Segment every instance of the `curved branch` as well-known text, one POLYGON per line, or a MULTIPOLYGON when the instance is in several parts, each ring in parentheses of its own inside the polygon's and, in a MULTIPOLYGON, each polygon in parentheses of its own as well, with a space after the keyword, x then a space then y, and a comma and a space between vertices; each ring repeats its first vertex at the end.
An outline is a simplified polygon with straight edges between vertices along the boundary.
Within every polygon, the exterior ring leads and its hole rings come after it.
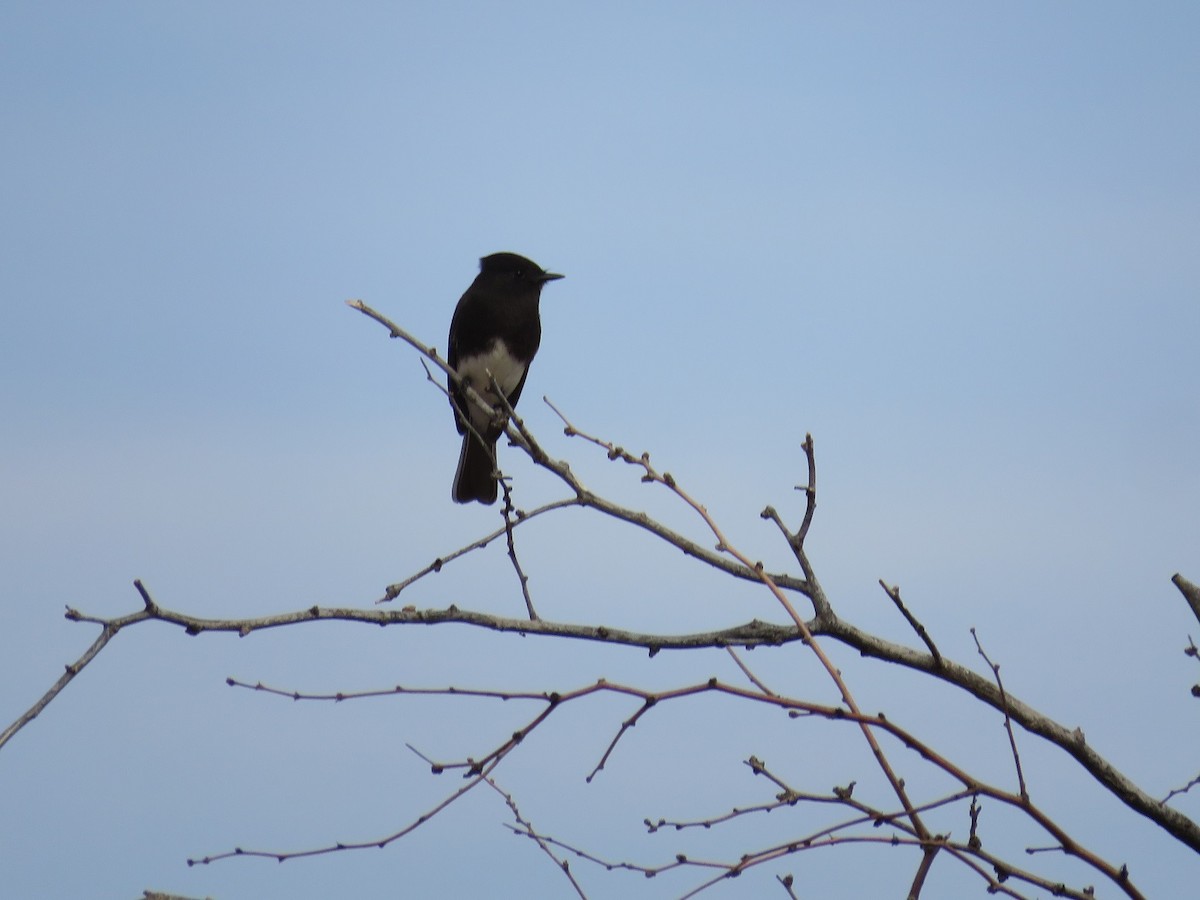
POLYGON ((66 665, 64 673, 46 693, 25 712, 0 733, 0 749, 4 746, 14 735, 39 715, 42 711, 80 672, 104 647, 120 629, 106 624, 100 634, 80 658, 73 663, 66 665))
POLYGON ((1200 586, 1191 582, 1178 573, 1172 576, 1172 581, 1184 597, 1196 618, 1200 622, 1200 586))
MULTIPOLYGON (((574 499, 558 501, 556 506, 575 505, 588 507, 652 533, 684 553, 734 577, 751 582, 761 582, 761 573, 738 563, 689 539, 658 522, 645 513, 616 504, 591 492, 578 479, 565 461, 552 458, 541 446, 501 395, 500 400, 505 403, 508 416, 505 432, 509 439, 527 452, 535 463, 556 475, 577 495, 574 499)), ((347 305, 387 327, 392 338, 403 340, 437 365, 450 378, 457 382, 458 376, 441 358, 435 349, 419 340, 385 316, 358 300, 347 300, 347 305)), ((810 588, 806 581, 780 572, 770 576, 779 587, 809 596, 810 588)), ((470 393, 469 386, 463 386, 470 393)))
MULTIPOLYGON (((520 743, 557 711, 572 702, 601 694, 619 694, 642 700, 642 707, 622 724, 605 757, 634 720, 665 703, 682 698, 714 693, 840 722, 857 724, 861 728, 884 732, 961 784, 963 789, 956 799, 979 794, 1023 812, 1057 842, 1062 852, 1075 857, 1115 884, 1133 900, 1143 900, 1143 895, 1131 881, 1124 867, 1115 867, 1079 843, 1028 798, 981 781, 904 728, 880 714, 869 714, 791 697, 764 694, 714 679, 658 691, 602 680, 569 690, 536 693, 474 690, 453 687, 430 689, 395 688, 385 691, 315 695, 230 681, 235 686, 291 699, 339 702, 378 695, 435 694, 457 697, 488 697, 503 701, 525 698, 545 705, 529 722, 480 759, 469 758, 457 763, 432 763, 435 773, 452 768, 467 769, 466 778, 489 773, 520 743)), ((951 847, 969 855, 992 860, 977 847, 949 844, 944 836, 928 835, 901 820, 913 820, 913 812, 928 808, 904 801, 902 810, 886 814, 851 802, 848 788, 841 794, 835 789, 838 800, 867 814, 876 823, 887 822, 914 836, 908 841, 923 850, 926 860, 942 848, 951 847)), ((428 815, 402 831, 385 839, 333 844, 317 850, 289 853, 236 850, 205 858, 204 862, 241 855, 282 859, 385 845, 416 827, 428 815)), ((741 862, 732 866, 714 862, 713 867, 737 871, 797 850, 793 842, 743 857, 741 862)), ((763 763, 752 757, 748 764, 758 774, 765 775, 788 792, 795 793, 767 772, 763 763)), ((1007 873, 1025 877, 1017 868, 997 860, 1007 873)), ((437 808, 443 809, 455 796, 437 808)), ((1034 875, 1032 883, 1043 883, 1034 875)), ((942 804, 937 800, 928 809, 942 804)), ((828 828, 816 834, 828 834, 828 828)))
MULTIPOLYGON (((960 688, 1021 724, 1025 729, 1063 748, 1085 768, 1096 780, 1130 808, 1150 819, 1190 848, 1200 852, 1200 825, 1146 793, 1086 743, 1081 729, 1070 730, 1012 696, 1001 697, 995 685, 961 664, 881 639, 836 616, 814 572, 803 545, 815 508, 815 456, 810 436, 804 444, 809 473, 804 521, 793 535, 769 506, 762 515, 775 521, 789 542, 804 573, 805 579, 770 574, 766 577, 778 587, 798 591, 810 599, 817 614, 807 626, 812 635, 828 636, 857 650, 863 655, 921 671, 960 688)), ((578 494, 580 503, 650 531, 695 557, 720 570, 746 580, 764 582, 764 572, 731 561, 671 532, 644 514, 620 507, 588 492, 565 463, 551 458, 513 413, 507 427, 509 437, 529 454, 535 463, 555 473, 578 494)), ((449 371, 434 351, 358 300, 347 303, 387 327, 393 337, 399 337, 449 371)), ((1173 580, 1200 618, 1200 588, 1178 575, 1173 580)), ((610 454, 632 464, 648 466, 648 454, 639 459, 617 447, 608 446, 610 454)), ((560 412, 569 435, 578 433, 560 412)))
MULTIPOLYGON (((560 637, 642 647, 654 654, 662 650, 778 645, 804 639, 797 628, 754 620, 722 630, 676 635, 649 634, 608 627, 502 617, 451 607, 439 610, 390 610, 318 607, 265 617, 242 619, 206 619, 175 612, 151 603, 143 610, 115 619, 100 619, 68 608, 67 618, 102 625, 105 631, 76 665, 80 669, 121 629, 150 619, 175 625, 194 635, 204 632, 231 632, 244 636, 254 631, 300 623, 331 620, 359 622, 378 626, 457 623, 502 632, 560 637)), ((1065 750, 1118 799, 1155 823, 1191 849, 1200 852, 1200 826, 1190 818, 1146 793, 1087 743, 1080 730, 1070 730, 1009 693, 1002 698, 995 684, 967 667, 872 635, 837 617, 809 622, 811 634, 829 637, 859 651, 864 656, 923 672, 961 689, 1002 713, 1006 710, 1014 722, 1065 750)), ((34 717, 74 675, 69 671, 38 704, 4 732, 4 741, 34 717)))
POLYGON ((501 632, 577 639, 647 648, 652 655, 662 650, 681 650, 708 647, 720 649, 731 646, 753 647, 782 644, 802 640, 802 635, 793 627, 755 620, 720 630, 675 635, 642 633, 600 625, 588 625, 505 617, 482 612, 460 609, 454 605, 441 609, 368 609, 312 606, 306 609, 262 617, 234 619, 218 619, 193 616, 156 606, 112 620, 85 614, 70 607, 65 615, 69 620, 99 624, 114 634, 123 628, 146 621, 157 621, 181 627, 190 635, 212 632, 229 632, 245 636, 257 631, 305 623, 335 620, 380 626, 462 624, 501 632))
POLYGON ((1185 815, 1150 796, 1087 744, 1082 731, 1078 728, 1072 731, 1010 694, 1002 698, 995 684, 964 666, 943 657, 936 659, 932 656, 872 635, 841 619, 835 618, 830 621, 816 624, 813 631, 839 641, 857 650, 863 655, 925 673, 963 690, 1002 713, 1006 710, 1012 719, 1028 731, 1042 737, 1066 751, 1098 782, 1129 807, 1154 822, 1191 849, 1200 852, 1200 825, 1185 815))

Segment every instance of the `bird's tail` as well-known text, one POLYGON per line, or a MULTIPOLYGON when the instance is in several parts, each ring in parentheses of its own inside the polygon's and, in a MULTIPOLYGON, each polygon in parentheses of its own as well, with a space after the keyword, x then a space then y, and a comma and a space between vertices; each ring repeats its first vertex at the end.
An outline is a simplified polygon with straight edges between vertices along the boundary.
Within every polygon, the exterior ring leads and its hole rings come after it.
POLYGON ((495 443, 486 444, 477 436, 469 432, 463 435, 463 441, 452 490, 453 499, 458 503, 477 501, 489 506, 496 501, 498 492, 497 482, 493 474, 495 467, 495 443))

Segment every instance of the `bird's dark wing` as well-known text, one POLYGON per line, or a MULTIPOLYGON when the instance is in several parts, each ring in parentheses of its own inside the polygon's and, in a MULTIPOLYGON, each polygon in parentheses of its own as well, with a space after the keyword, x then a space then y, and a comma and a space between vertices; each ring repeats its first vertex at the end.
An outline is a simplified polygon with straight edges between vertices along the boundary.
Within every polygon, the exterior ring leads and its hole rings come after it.
MULTIPOLYGON (((447 348, 447 364, 457 372, 461 356, 461 345, 473 336, 469 334, 472 311, 477 312, 480 298, 474 290, 476 286, 472 284, 459 300, 454 312, 449 332, 447 348)), ((455 418, 455 422, 458 433, 465 434, 467 430, 462 415, 467 410, 469 402, 460 387, 451 380, 449 386, 449 399, 455 418)))

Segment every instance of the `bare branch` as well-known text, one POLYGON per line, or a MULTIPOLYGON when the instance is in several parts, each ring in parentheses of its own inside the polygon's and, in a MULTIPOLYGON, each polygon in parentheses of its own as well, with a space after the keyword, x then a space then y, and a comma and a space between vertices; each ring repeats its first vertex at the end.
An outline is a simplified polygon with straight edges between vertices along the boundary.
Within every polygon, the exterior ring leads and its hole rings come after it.
POLYGON ((1200 621, 1200 586, 1193 583, 1181 575, 1177 573, 1171 579, 1184 597, 1197 620, 1200 621))
POLYGON ((63 675, 26 711, 0 733, 0 749, 4 746, 12 737, 40 714, 84 668, 88 665, 120 630, 128 624, 133 624, 156 613, 157 608, 149 593, 140 580, 135 580, 133 584, 144 602, 144 611, 120 619, 108 620, 89 620, 81 616, 69 607, 65 617, 78 621, 94 621, 102 626, 101 633, 78 660, 66 665, 63 675))
POLYGON ((617 743, 625 733, 636 725, 639 719, 655 705, 658 699, 652 696, 646 699, 641 707, 630 717, 623 721, 617 733, 613 738, 596 766, 586 778, 587 783, 591 783, 594 778, 605 766, 617 743))
POLYGON ((808 475, 807 485, 803 487, 797 486, 797 490, 804 490, 806 495, 806 507, 801 526, 795 533, 790 532, 773 506, 768 505, 760 514, 761 518, 772 520, 780 530, 801 567, 802 572, 810 588, 808 594, 812 602, 817 621, 822 622, 833 617, 832 608, 817 579, 804 545, 815 514, 816 498, 816 471, 815 448, 811 433, 807 435, 802 447, 805 453, 808 475))
POLYGON ((513 830, 517 833, 530 837, 538 846, 556 865, 564 874, 580 898, 586 899, 586 895, 571 872, 569 863, 556 855, 547 842, 538 834, 529 821, 524 818, 511 794, 503 790, 496 784, 495 780, 489 777, 485 782, 503 797, 520 828, 513 830))
MULTIPOLYGON (((450 687, 440 688, 415 688, 398 685, 385 689, 323 693, 301 692, 270 687, 261 682, 249 683, 231 677, 226 679, 226 685, 282 697, 296 701, 331 702, 339 703, 346 701, 401 695, 440 695, 505 700, 503 701, 520 700, 541 701, 550 704, 558 703, 560 698, 556 694, 548 692, 528 692, 450 687)), ((416 749, 410 746, 414 753, 421 755, 416 749)))
POLYGON ((1181 787, 1170 790, 1168 794, 1160 801, 1164 805, 1176 796, 1187 793, 1194 787, 1200 784, 1200 774, 1198 774, 1181 787))
MULTIPOLYGON (((1146 793, 1087 744, 1080 730, 1065 727, 1011 696, 1001 697, 997 687, 962 665, 879 638, 835 616, 804 552, 797 555, 806 578, 790 584, 776 575, 769 576, 776 586, 798 591, 809 597, 817 614, 809 627, 811 634, 831 637, 867 656, 928 673, 967 692, 1011 717, 1027 730, 1066 750, 1093 778, 1132 809, 1150 819, 1192 849, 1200 851, 1200 825, 1146 793)), ((753 568, 732 565, 691 542, 675 544, 686 552, 721 570, 747 580, 763 580, 753 568)), ((646 522, 644 515, 627 510, 606 508, 605 501, 588 495, 588 506, 651 530, 673 543, 681 536, 661 534, 646 522)), ((806 515, 810 504, 815 509, 815 459, 811 440, 805 440, 805 451, 809 464, 806 515)), ((552 460, 549 467, 582 495, 585 490, 563 465, 554 469, 552 460)), ((792 537, 775 512, 768 507, 763 516, 774 520, 786 536, 792 537)), ((568 420, 559 412, 569 436, 577 433, 568 420)), ((1180 577, 1174 580, 1187 595, 1185 585, 1191 585, 1180 577)), ((534 444, 533 452, 549 458, 534 444)), ((374 314, 380 320, 396 331, 387 320, 374 314)), ((803 524, 797 536, 805 532, 803 524)), ((543 462, 535 455, 535 462, 543 462)))
POLYGON ((764 685, 764 683, 751 671, 732 646, 725 646, 727 652, 741 671, 745 674, 749 681, 757 687, 765 694, 769 696, 778 696, 764 685))
POLYGON ((586 625, 505 617, 477 611, 464 610, 452 605, 444 609, 368 609, 312 606, 306 609, 273 615, 239 619, 215 619, 193 616, 157 606, 153 613, 143 610, 114 620, 91 616, 69 607, 66 616, 70 620, 113 626, 116 630, 150 620, 176 625, 192 635, 210 632, 231 632, 246 636, 257 631, 306 623, 344 621, 383 627, 413 625, 463 624, 500 632, 576 639, 647 648, 653 655, 662 650, 677 650, 709 647, 778 645, 803 639, 793 627, 752 620, 743 624, 709 632, 673 635, 634 632, 602 625, 586 625))
POLYGON ((187 866, 206 865, 225 859, 236 857, 256 857, 273 859, 281 863, 289 860, 316 856, 351 850, 374 848, 383 848, 409 834, 441 812, 462 796, 487 779, 491 772, 501 761, 498 757, 488 766, 482 769, 464 785, 449 795, 436 805, 399 830, 383 838, 357 842, 342 842, 302 851, 271 851, 236 848, 230 851, 198 858, 188 858, 187 866))
POLYGON ((74 662, 66 665, 63 675, 27 710, 6 728, 0 735, 0 749, 4 746, 12 737, 40 714, 45 708, 96 656, 119 630, 119 626, 105 625, 100 634, 82 656, 74 662))
POLYGON ((514 523, 514 517, 517 513, 512 503, 512 496, 511 487, 507 480, 502 478, 498 480, 503 492, 504 502, 501 512, 505 523, 505 530, 507 541, 508 555, 518 578, 528 614, 531 621, 539 619, 533 605, 528 585, 529 579, 521 566, 517 555, 513 535, 514 523))
POLYGON ((909 610, 901 599, 899 586, 888 586, 881 578, 878 582, 918 636, 926 645, 929 649, 935 665, 940 667, 942 663, 942 657, 931 637, 923 625, 909 610))
MULTIPOLYGON (((500 700, 523 699, 541 701, 543 709, 484 756, 460 761, 431 763, 434 772, 465 768, 468 779, 489 774, 519 743, 566 704, 599 693, 618 693, 641 699, 644 704, 622 727, 617 737, 651 709, 673 700, 708 693, 718 693, 773 706, 792 712, 797 710, 831 720, 856 724, 861 728, 885 732, 962 784, 961 792, 920 807, 902 800, 902 811, 883 813, 853 799, 853 784, 833 790, 835 800, 853 806, 864 815, 860 822, 889 823, 911 836, 900 842, 894 836, 889 843, 906 843, 920 848, 925 855, 944 849, 977 856, 1004 869, 1007 875, 1041 885, 1051 884, 984 853, 981 848, 951 843, 945 837, 919 833, 916 823, 922 810, 976 795, 985 796, 1022 811, 1056 841, 1061 852, 1074 856, 1106 877, 1135 900, 1143 897, 1122 868, 1114 867, 1074 840, 1063 828, 1027 799, 975 778, 909 732, 880 715, 873 716, 790 697, 773 697, 713 680, 662 691, 653 691, 603 680, 568 691, 544 693, 464 690, 459 688, 407 689, 398 687, 385 693, 441 693, 450 696, 488 696, 500 700)), ((384 845, 421 824, 419 820, 393 836, 376 841, 332 845, 318 850, 293 853, 233 851, 206 859, 211 861, 237 855, 256 855, 279 859, 384 845)), ((794 842, 742 857, 737 864, 724 864, 727 875, 796 851, 794 842)), ((307 695, 255 685, 243 685, 289 699, 349 700, 357 696, 377 696, 382 693, 307 695)), ((768 770, 763 762, 752 755, 746 764, 757 774, 764 775, 782 789, 779 801, 805 797, 768 770)), ((839 837, 837 832, 855 823, 846 823, 816 831, 802 849, 825 844, 855 842, 860 838, 839 837)), ((435 809, 435 813, 462 794, 462 790, 435 809)), ((918 870, 918 877, 928 870, 928 863, 918 870)), ((1064 887, 1060 895, 1075 896, 1064 887)), ((646 867, 626 866, 645 873, 646 867)), ((920 883, 914 878, 914 889, 919 891, 920 883)), ((721 868, 720 862, 703 865, 721 868)), ((558 843, 543 834, 549 843, 558 843)))
POLYGON ((974 627, 969 629, 977 648, 978 652, 993 672, 1004 709, 1004 725, 1009 741, 1019 786, 1019 795, 1028 802, 1028 795, 1019 754, 1012 726, 1011 717, 1008 710, 1008 700, 1000 674, 1000 666, 992 661, 983 649, 974 627))
POLYGON ((906 900, 918 900, 939 847, 935 844, 923 843, 923 852, 909 889, 906 900))
POLYGON ((1004 713, 1006 706, 1010 717, 1024 728, 1065 750, 1098 782, 1129 807, 1154 822, 1192 850, 1200 851, 1200 825, 1172 807, 1163 806, 1158 799, 1149 795, 1088 744, 1080 730, 1066 727, 1009 694, 1002 698, 996 686, 968 668, 944 658, 941 667, 935 664, 931 655, 888 641, 866 632, 841 618, 821 622, 814 632, 833 638, 857 650, 863 655, 924 672, 957 687, 1004 713))
MULTIPOLYGON (((577 478, 565 462, 550 457, 515 412, 509 418, 505 431, 510 440, 524 449, 535 463, 556 475, 576 494, 574 504, 588 507, 652 533, 686 554, 739 579, 756 582, 760 580, 757 573, 701 546, 652 519, 643 512, 629 509, 592 493, 577 478)), ((389 319, 358 300, 348 300, 346 304, 388 328, 391 337, 402 339, 432 361, 451 379, 459 383, 457 374, 442 360, 435 349, 421 342, 389 319)), ((771 577, 780 587, 807 595, 809 588, 804 580, 781 573, 771 577)), ((487 409, 493 408, 467 385, 463 385, 466 394, 487 409)), ((547 404, 558 412, 547 398, 547 404)), ((564 500, 562 505, 572 505, 564 500)))
MULTIPOLYGON (((643 470, 642 481, 663 485, 672 491, 701 518, 717 540, 716 549, 736 559, 745 569, 756 572, 760 580, 774 596, 803 636, 803 642, 814 654, 836 686, 847 708, 854 714, 859 712, 856 702, 840 672, 832 663, 790 601, 760 563, 753 562, 730 542, 705 507, 684 490, 669 473, 657 471, 651 464, 649 454, 644 452, 639 458, 612 443, 579 431, 556 407, 551 406, 565 423, 567 433, 581 438, 606 450, 610 460, 620 460, 643 470)), ((902 781, 895 773, 869 727, 864 726, 860 729, 878 765, 906 809, 912 809, 902 781)), ((823 596, 803 553, 803 549, 799 547, 798 556, 804 559, 806 581, 812 589, 811 594, 820 617, 820 609, 815 598, 823 596)), ((928 836, 917 814, 912 812, 913 824, 922 840, 928 836)))
POLYGON ((811 433, 807 433, 802 447, 805 453, 808 475, 808 483, 804 489, 806 496, 806 508, 802 523, 795 535, 795 544, 802 549, 814 517, 816 502, 816 466, 814 442, 811 433))
MULTIPOLYGON (((695 513, 716 542, 711 548, 668 528, 641 511, 618 505, 589 491, 564 461, 550 456, 494 383, 495 408, 461 381, 436 352, 357 300, 348 302, 420 352, 427 379, 449 394, 435 373, 438 368, 473 403, 490 410, 498 427, 538 466, 558 478, 572 495, 525 513, 515 507, 510 482, 497 471, 504 492, 503 527, 454 551, 388 588, 383 603, 442 566, 505 535, 509 558, 521 587, 528 619, 514 619, 449 607, 443 610, 330 608, 315 606, 294 612, 248 619, 204 619, 160 608, 140 582, 134 582, 144 608, 121 618, 99 618, 68 608, 68 619, 100 625, 102 634, 35 705, 0 735, 0 747, 37 715, 121 629, 149 620, 172 624, 193 635, 215 630, 246 635, 258 630, 326 620, 352 621, 379 626, 454 623, 505 632, 639 646, 654 654, 663 649, 723 648, 753 687, 736 687, 715 679, 658 692, 602 680, 566 692, 397 687, 371 691, 306 694, 228 679, 230 685, 291 699, 336 702, 389 695, 430 694, 533 702, 538 706, 523 727, 496 740, 482 756, 440 762, 409 746, 437 774, 458 769, 464 783, 427 811, 388 837, 299 851, 235 850, 189 862, 191 866, 236 856, 288 859, 387 845, 413 831, 483 781, 504 798, 517 824, 506 827, 532 840, 562 870, 580 897, 585 895, 556 847, 602 865, 653 875, 686 866, 710 870, 689 897, 756 866, 811 849, 844 844, 889 844, 919 852, 920 858, 908 892, 910 900, 919 899, 934 860, 940 853, 966 865, 986 881, 989 892, 1022 897, 1011 885, 1014 880, 1058 896, 1089 898, 1091 889, 1077 890, 1022 870, 984 850, 979 825, 982 796, 1020 812, 1054 840, 1051 846, 1027 847, 1027 854, 1060 853, 1079 859, 1132 898, 1142 897, 1124 866, 1115 866, 1081 845, 1029 798, 1012 722, 1065 749, 1105 788, 1193 849, 1200 850, 1200 826, 1166 804, 1200 782, 1200 775, 1156 802, 1088 746, 1081 730, 1063 726, 1007 694, 999 673, 972 628, 977 651, 991 669, 995 683, 943 657, 926 630, 901 601, 900 590, 879 582, 929 652, 887 642, 837 618, 803 546, 815 518, 816 462, 811 434, 803 443, 808 472, 803 520, 793 533, 770 505, 760 515, 776 523, 798 562, 804 577, 767 573, 762 564, 731 544, 708 510, 668 473, 653 466, 648 453, 634 454, 613 443, 580 431, 549 400, 545 401, 563 421, 565 432, 603 450, 609 459, 635 468, 642 482, 664 487, 695 513), (566 703, 602 693, 617 693, 641 702, 622 722, 586 780, 602 772, 624 735, 662 702, 712 692, 779 709, 794 717, 808 716, 849 723, 860 732, 896 798, 882 803, 854 796, 855 780, 822 795, 796 790, 753 755, 745 764, 781 789, 773 801, 745 807, 700 822, 645 821, 649 831, 716 826, 744 816, 804 804, 847 807, 852 817, 817 828, 804 838, 747 853, 732 861, 694 860, 681 854, 664 866, 609 863, 537 831, 493 779, 494 771, 527 737, 566 703), (582 506, 634 525, 720 572, 765 586, 788 617, 788 625, 757 622, 699 634, 671 635, 640 634, 602 626, 547 622, 537 616, 515 545, 514 530, 525 521, 570 506, 582 506), (886 716, 865 714, 818 638, 835 640, 867 656, 933 675, 1002 712, 1017 775, 1018 793, 986 784, 886 716), (840 693, 839 705, 820 704, 768 690, 735 649, 801 641, 816 657, 840 693), (954 792, 938 799, 915 803, 883 751, 890 738, 957 782, 954 792), (921 819, 926 811, 968 801, 969 833, 965 843, 931 832, 921 819), (804 620, 792 603, 797 592, 812 602, 813 619, 804 620)), ((1178 575, 1172 578, 1200 621, 1200 588, 1178 575)), ((791 876, 776 878, 793 897, 791 876)), ((1189 637, 1189 653, 1200 657, 1189 637)))
POLYGON ((437 558, 427 566, 405 579, 387 587, 384 596, 375 602, 379 604, 392 601, 405 589, 428 575, 440 572, 445 565, 471 552, 484 548, 501 535, 510 535, 513 529, 543 514, 567 507, 583 505, 578 497, 572 497, 548 503, 529 512, 516 509, 515 518, 507 519, 504 526, 483 537, 452 552, 437 558))
POLYGON ((982 846, 982 842, 977 833, 978 829, 978 822, 981 811, 981 807, 978 802, 978 795, 972 795, 968 812, 970 823, 968 846, 976 849, 982 846))

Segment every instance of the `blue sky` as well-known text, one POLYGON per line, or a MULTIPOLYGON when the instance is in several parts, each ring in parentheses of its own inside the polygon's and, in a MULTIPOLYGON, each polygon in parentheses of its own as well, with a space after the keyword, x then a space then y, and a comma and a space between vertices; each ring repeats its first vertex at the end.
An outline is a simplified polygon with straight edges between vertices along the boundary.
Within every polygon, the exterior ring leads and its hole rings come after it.
MULTIPOLYGON (((497 525, 497 513, 449 502, 458 439, 447 409, 411 353, 342 302, 356 296, 440 346, 454 305, 485 253, 514 249, 567 276, 543 297, 544 341, 521 404, 528 423, 594 487, 700 533, 676 506, 565 436, 540 398, 545 393, 581 427, 651 454, 708 505, 747 553, 786 568, 787 551, 757 512, 771 502, 797 520, 803 434, 816 438, 822 493, 810 551, 837 610, 867 629, 912 642, 875 581, 896 582, 948 654, 971 663, 975 625, 1014 693, 1072 726, 1156 796, 1198 772, 1194 663, 1179 652, 1198 627, 1168 580, 1175 571, 1200 579, 1200 389, 1199 12, 1193 4, 622 4, 7 3, 0 13, 0 290, 0 548, 0 720, 15 719, 93 639, 91 629, 62 620, 64 603, 109 616, 137 609, 139 576, 163 605, 201 615, 247 616, 320 605, 367 605, 390 583, 497 525)), ((446 758, 481 752, 522 717, 505 708, 386 700, 326 709, 230 691, 226 675, 313 691, 409 684, 564 689, 601 677, 660 686, 737 673, 719 653, 671 658, 442 629, 299 628, 237 640, 146 625, 119 636, 77 682, 0 754, 7 884, 17 896, 135 896, 146 887, 214 898, 565 894, 566 883, 541 855, 507 836, 504 804, 480 792, 392 849, 278 866, 244 859, 192 870, 182 860, 235 846, 302 847, 393 831, 448 790, 403 745, 446 758)), ((671 859, 675 839, 640 835, 643 816, 706 816, 764 798, 740 761, 755 752, 826 788, 871 771, 854 740, 724 707, 682 704, 646 721, 592 787, 582 781, 630 708, 610 699, 567 715, 500 774, 538 826, 615 858, 671 859)), ((520 548, 543 616, 677 633, 778 616, 767 595, 708 576, 644 538, 577 511, 526 529, 520 548)), ((1197 861, 1074 776, 1061 754, 1024 739, 1032 790, 1086 842, 1124 862, 1152 897, 1197 880, 1197 861)), ((885 708, 999 781, 1010 776, 1000 723, 944 689, 838 654, 864 708, 885 708)), ((406 602, 519 614, 521 594, 499 546, 413 589, 406 602)), ((802 896, 829 896, 851 851, 830 851, 726 884, 712 896, 762 896, 778 871, 805 871, 802 896)), ((695 882, 625 878, 577 868, 593 896, 673 896, 695 882)), ((752 659, 784 689, 804 692, 818 677, 798 648, 752 659)), ((907 855, 873 850, 855 892, 891 891, 912 869, 907 855)), ((506 452, 524 506, 562 494, 560 487, 506 452)), ((931 897, 982 887, 942 864, 931 897)))

